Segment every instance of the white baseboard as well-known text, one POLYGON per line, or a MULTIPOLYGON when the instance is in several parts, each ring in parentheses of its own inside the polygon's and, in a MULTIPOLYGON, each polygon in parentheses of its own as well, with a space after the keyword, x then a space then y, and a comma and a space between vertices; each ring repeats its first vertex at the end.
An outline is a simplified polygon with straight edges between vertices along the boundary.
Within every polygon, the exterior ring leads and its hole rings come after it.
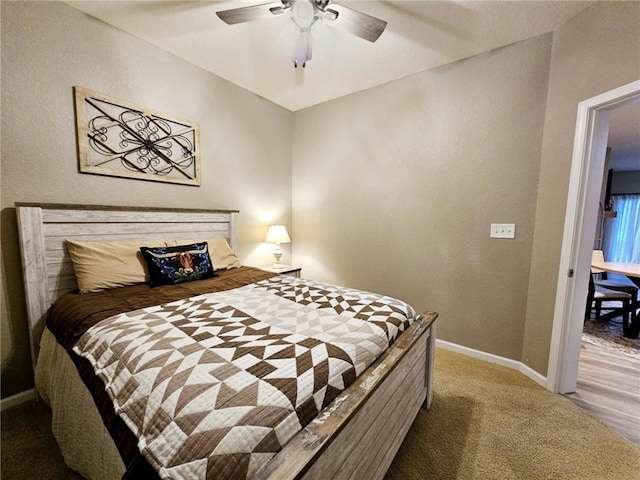
POLYGON ((549 389, 547 385, 547 378, 523 363, 520 363, 519 371, 526 376, 546 389, 549 389))
POLYGON ((0 400, 0 411, 16 406, 36 398, 35 394, 35 390, 34 388, 21 392, 17 394, 0 400))
POLYGON ((492 354, 442 340, 436 338, 436 346, 448 350, 492 363, 507 367, 518 371, 546 389, 546 377, 545 377, 521 362, 492 354))

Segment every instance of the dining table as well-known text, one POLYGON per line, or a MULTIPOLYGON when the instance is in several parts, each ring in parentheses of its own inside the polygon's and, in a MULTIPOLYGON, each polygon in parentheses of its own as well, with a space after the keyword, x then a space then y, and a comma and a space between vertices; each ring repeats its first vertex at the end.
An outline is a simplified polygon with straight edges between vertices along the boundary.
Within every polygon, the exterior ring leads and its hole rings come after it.
POLYGON ((629 277, 640 278, 640 263, 625 263, 619 262, 597 261, 592 261, 591 266, 593 273, 601 273, 595 270, 598 270, 625 275, 629 277))
MULTIPOLYGON (((636 284, 640 289, 640 263, 631 263, 617 262, 599 261, 593 260, 591 263, 591 269, 592 273, 598 273, 607 272, 625 275, 636 284)), ((634 305, 634 308, 631 314, 631 323, 625 336, 632 338, 637 338, 640 333, 640 314, 638 311, 638 305, 634 305)))

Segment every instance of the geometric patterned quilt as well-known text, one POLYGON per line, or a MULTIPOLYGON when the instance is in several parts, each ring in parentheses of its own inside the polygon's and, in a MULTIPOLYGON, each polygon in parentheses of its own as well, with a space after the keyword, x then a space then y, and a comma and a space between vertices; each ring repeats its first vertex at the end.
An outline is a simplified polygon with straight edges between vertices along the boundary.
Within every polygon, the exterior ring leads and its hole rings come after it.
POLYGON ((288 276, 276 277, 231 290, 208 294, 114 316, 91 327, 74 347, 75 352, 88 360, 104 383, 117 413, 138 439, 138 448, 162 479, 249 479, 382 353, 415 319, 415 311, 404 302, 385 296, 288 276))

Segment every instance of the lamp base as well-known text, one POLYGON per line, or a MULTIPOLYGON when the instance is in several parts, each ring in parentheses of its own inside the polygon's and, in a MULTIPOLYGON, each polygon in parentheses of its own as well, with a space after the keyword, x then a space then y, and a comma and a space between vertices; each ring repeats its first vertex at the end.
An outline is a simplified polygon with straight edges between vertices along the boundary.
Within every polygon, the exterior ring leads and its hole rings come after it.
POLYGON ((277 270, 279 269, 283 269, 284 267, 282 263, 280 263, 280 259, 281 259, 283 253, 281 248, 279 244, 276 244, 274 249, 274 253, 273 253, 275 260, 275 262, 272 266, 272 268, 277 270))

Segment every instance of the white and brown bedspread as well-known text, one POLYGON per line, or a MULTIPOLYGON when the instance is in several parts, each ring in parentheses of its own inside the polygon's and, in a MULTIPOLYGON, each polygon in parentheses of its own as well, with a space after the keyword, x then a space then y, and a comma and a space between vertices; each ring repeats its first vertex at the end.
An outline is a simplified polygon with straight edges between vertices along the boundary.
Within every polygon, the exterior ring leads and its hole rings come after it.
POLYGON ((136 437, 139 450, 161 478, 207 479, 239 479, 250 478, 382 353, 415 319, 416 313, 408 304, 389 297, 286 276, 277 276, 229 290, 203 294, 112 316, 89 327, 71 349, 89 362, 98 378, 102 380, 116 413, 136 437))

